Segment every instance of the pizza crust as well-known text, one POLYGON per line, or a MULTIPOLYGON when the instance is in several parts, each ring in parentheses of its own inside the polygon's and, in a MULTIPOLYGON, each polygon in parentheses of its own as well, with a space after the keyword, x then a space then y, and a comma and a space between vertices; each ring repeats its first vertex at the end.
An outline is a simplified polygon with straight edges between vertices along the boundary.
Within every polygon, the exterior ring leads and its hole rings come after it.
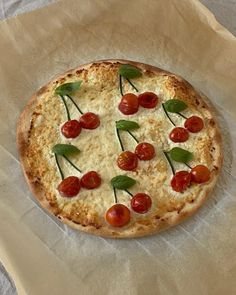
POLYGON ((32 192, 43 208, 60 219, 63 223, 67 224, 73 228, 100 236, 116 238, 127 238, 140 237, 146 235, 154 234, 170 227, 176 225, 195 213, 205 200, 214 187, 221 168, 223 159, 222 152, 222 146, 220 133, 217 122, 213 118, 214 111, 213 107, 206 103, 202 98, 193 88, 188 82, 178 76, 153 66, 131 61, 123 60, 104 60, 80 66, 56 77, 53 81, 44 86, 34 94, 20 116, 17 127, 17 142, 20 160, 25 177, 32 192), (112 227, 105 223, 102 226, 94 224, 79 224, 74 220, 64 214, 55 203, 47 199, 44 188, 39 181, 32 173, 27 154, 29 135, 31 128, 31 121, 33 113, 41 95, 49 91, 55 81, 61 81, 66 76, 89 68, 93 65, 108 64, 118 64, 130 64, 136 66, 144 71, 160 75, 161 74, 173 77, 175 83, 180 85, 172 85, 172 87, 182 87, 189 91, 193 92, 197 98, 197 107, 200 108, 202 113, 212 117, 212 126, 211 130, 212 136, 212 145, 215 149, 212 160, 213 165, 215 168, 210 182, 206 184, 203 192, 190 202, 185 203, 183 207, 177 210, 165 214, 161 216, 154 216, 147 225, 134 222, 131 226, 117 229, 112 227))

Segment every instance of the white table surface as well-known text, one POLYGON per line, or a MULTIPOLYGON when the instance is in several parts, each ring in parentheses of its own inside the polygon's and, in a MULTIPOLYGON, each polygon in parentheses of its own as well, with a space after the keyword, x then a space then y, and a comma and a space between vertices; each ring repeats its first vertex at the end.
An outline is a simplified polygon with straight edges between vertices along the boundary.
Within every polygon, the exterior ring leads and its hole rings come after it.
MULTIPOLYGON (((236 0, 200 0, 205 6, 212 11, 218 21, 228 29, 232 33, 236 36, 236 0)), ((48 5, 57 1, 55 0, 0 0, 0 20, 7 18, 29 11, 48 5)), ((0 295, 16 295, 17 293, 13 282, 4 268, 0 262, 0 295)), ((28 295, 33 295, 32 293, 28 295)))

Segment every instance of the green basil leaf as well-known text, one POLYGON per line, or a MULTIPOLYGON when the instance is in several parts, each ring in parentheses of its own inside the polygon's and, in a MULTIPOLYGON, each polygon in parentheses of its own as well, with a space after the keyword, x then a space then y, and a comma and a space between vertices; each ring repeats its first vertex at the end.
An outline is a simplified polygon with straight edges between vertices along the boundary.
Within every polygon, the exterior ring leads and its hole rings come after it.
POLYGON ((166 111, 173 113, 177 113, 182 111, 187 108, 187 105, 182 101, 178 99, 171 99, 167 101, 164 104, 166 111))
POLYGON ((139 124, 133 121, 123 120, 118 120, 120 121, 116 121, 116 128, 120 130, 129 131, 127 130, 132 130, 140 128, 139 124))
POLYGON ((169 152, 171 159, 177 162, 184 163, 186 163, 193 159, 193 153, 192 153, 188 151, 178 147, 173 147, 175 148, 172 148, 169 152))
POLYGON ((114 188, 118 189, 123 190, 127 189, 134 185, 136 183, 136 179, 135 181, 134 179, 124 175, 119 175, 111 179, 111 184, 114 188))
POLYGON ((76 146, 69 144, 57 144, 52 148, 52 152, 58 155, 65 155, 65 156, 74 154, 78 154, 80 151, 76 146))
POLYGON ((55 91, 55 94, 60 95, 70 95, 74 94, 78 89, 79 91, 82 81, 77 81, 79 82, 75 82, 67 83, 63 84, 57 87, 55 91))
POLYGON ((119 75, 125 78, 131 79, 136 78, 142 76, 142 75, 141 71, 137 68, 133 66, 126 64, 122 65, 121 65, 119 69, 119 75))

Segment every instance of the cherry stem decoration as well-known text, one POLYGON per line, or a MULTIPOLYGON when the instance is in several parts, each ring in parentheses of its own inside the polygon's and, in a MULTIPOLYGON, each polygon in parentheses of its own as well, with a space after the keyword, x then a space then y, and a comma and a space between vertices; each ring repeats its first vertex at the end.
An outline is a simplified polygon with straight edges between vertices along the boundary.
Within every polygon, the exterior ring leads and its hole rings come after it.
MULTIPOLYGON (((120 74, 119 76, 119 85, 121 96, 123 96, 124 95, 123 90, 122 76, 120 74)), ((125 78, 130 85, 134 88, 136 92, 140 92, 139 91, 135 85, 133 84, 129 78, 125 78)))
POLYGON ((67 161, 68 161, 71 166, 75 168, 75 169, 81 173, 83 172, 74 164, 64 155, 63 154, 63 158, 67 161))
POLYGON ((67 116, 68 121, 72 120, 71 119, 68 107, 64 98, 61 94, 60 97, 62 100, 66 110, 67 116))
POLYGON ((120 74, 119 77, 119 85, 121 96, 125 95, 123 93, 122 79, 122 77, 120 74))
POLYGON ((138 144, 139 142, 135 136, 128 130, 127 131, 138 144))
POLYGON ((134 88, 136 92, 140 92, 139 91, 135 86, 130 80, 131 79, 126 78, 126 79, 130 85, 134 88))
POLYGON ((173 122, 165 108, 164 104, 162 102, 162 106, 166 115, 170 121, 175 127, 177 125, 173 122))
POLYGON ((118 202, 117 197, 116 188, 114 186, 113 189, 115 200, 116 205, 118 202))
POLYGON ((124 151, 124 147, 120 137, 120 135, 119 131, 116 127, 116 131, 119 142, 121 147, 122 151, 124 151))
POLYGON ((176 113, 185 119, 189 119, 187 117, 182 114, 183 113, 178 112, 179 113, 176 113))
POLYGON ((59 163, 57 154, 55 154, 55 158, 58 170, 59 170, 62 181, 64 179, 64 175, 61 168, 59 163))
POLYGON ((169 157, 168 152, 164 151, 163 152, 171 168, 173 175, 175 175, 175 170, 173 165, 169 157))
POLYGON ((67 96, 71 101, 80 113, 82 116, 83 114, 83 113, 79 107, 70 95, 67 94, 67 96))
POLYGON ((133 194, 126 189, 125 191, 131 196, 133 197, 133 194))
POLYGON ((184 163, 189 169, 193 169, 192 168, 189 164, 185 163, 184 163))

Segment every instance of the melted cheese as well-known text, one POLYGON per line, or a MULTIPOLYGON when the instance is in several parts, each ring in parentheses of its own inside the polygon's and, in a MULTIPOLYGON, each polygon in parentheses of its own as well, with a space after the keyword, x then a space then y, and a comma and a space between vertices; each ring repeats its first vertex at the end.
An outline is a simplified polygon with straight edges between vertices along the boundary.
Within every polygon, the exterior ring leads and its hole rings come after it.
MULTIPOLYGON (((163 150, 169 150, 177 145, 194 153, 194 159, 190 165, 202 163, 211 168, 208 154, 202 151, 206 146, 209 136, 206 128, 196 134, 190 134, 189 140, 184 143, 177 144, 170 141, 168 136, 173 127, 163 111, 161 104, 167 100, 175 97, 175 91, 167 89, 166 83, 169 76, 158 76, 150 77, 144 74, 141 78, 133 80, 140 93, 147 91, 155 92, 159 98, 159 103, 155 109, 145 109, 141 107, 135 115, 126 116, 119 112, 118 105, 121 98, 118 87, 117 70, 105 76, 95 71, 88 72, 87 79, 83 75, 66 78, 63 83, 83 80, 81 88, 73 97, 76 102, 84 112, 93 112, 99 115, 101 124, 96 130, 82 130, 81 134, 75 139, 66 139, 60 132, 60 127, 67 119, 64 107, 59 97, 54 95, 55 84, 48 93, 44 93, 39 101, 42 108, 41 114, 35 121, 34 127, 35 131, 35 137, 42 153, 39 160, 39 165, 45 165, 46 160, 48 168, 41 178, 48 191, 55 195, 57 202, 66 212, 70 211, 74 204, 79 204, 87 205, 100 216, 104 215, 106 210, 114 204, 113 191, 110 184, 111 178, 120 174, 124 174, 133 178, 138 182, 129 190, 134 194, 138 192, 148 193, 152 198, 153 204, 151 213, 157 210, 169 202, 176 202, 192 197, 201 190, 200 186, 192 186, 185 192, 181 194, 173 191, 170 186, 170 181, 172 177, 171 171, 163 154, 163 150), (81 154, 69 158, 85 173, 94 169, 101 175, 102 183, 99 188, 92 190, 81 189, 78 196, 70 199, 61 197, 56 189, 60 181, 59 174, 56 169, 54 156, 51 152, 51 148, 57 143, 71 143, 81 149, 81 154), (121 152, 115 129, 115 121, 121 119, 132 120, 139 123, 140 128, 132 132, 141 142, 148 142, 154 145, 156 152, 155 158, 150 161, 139 161, 138 168, 136 172, 127 172, 119 169, 116 163, 116 159, 121 152)), ((121 137, 126 150, 134 151, 136 143, 127 132, 121 131, 121 137)), ((82 175, 61 158, 60 160, 61 166, 66 176, 73 175, 81 177, 82 175)), ((130 207, 130 197, 125 191, 117 191, 118 201, 130 207)), ((67 101, 72 119, 79 119, 80 115, 72 103, 68 99, 67 101)), ((177 126, 183 126, 185 119, 175 114, 170 114, 177 126)), ((199 110, 190 108, 183 112, 186 116, 195 115, 202 116, 199 110)), ((124 82, 124 93, 130 92, 135 93, 131 86, 124 82)), ((174 163, 176 170, 188 170, 184 164, 174 163)), ((145 215, 134 214, 139 218, 145 218, 145 215)))

